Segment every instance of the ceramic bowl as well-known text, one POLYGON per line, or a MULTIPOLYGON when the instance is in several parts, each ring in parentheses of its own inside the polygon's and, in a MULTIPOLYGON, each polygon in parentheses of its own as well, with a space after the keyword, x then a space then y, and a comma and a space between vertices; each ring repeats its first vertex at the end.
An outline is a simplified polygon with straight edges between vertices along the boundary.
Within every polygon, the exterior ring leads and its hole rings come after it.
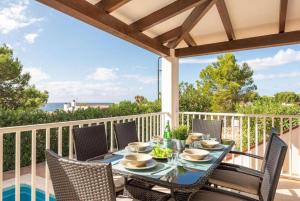
POLYGON ((148 147, 150 146, 149 143, 139 142, 131 142, 133 143, 129 143, 128 146, 131 151, 145 151, 147 148, 148 147))
POLYGON ((185 155, 191 158, 196 160, 200 160, 206 157, 209 153, 208 151, 199 149, 185 149, 183 152, 185 155))
POLYGON ((130 164, 132 166, 138 167, 142 167, 146 166, 146 163, 151 160, 152 160, 152 156, 148 154, 128 154, 124 156, 124 158, 128 164, 130 164))
POLYGON ((213 148, 220 144, 218 141, 212 140, 202 140, 201 143, 202 146, 206 148, 213 148))

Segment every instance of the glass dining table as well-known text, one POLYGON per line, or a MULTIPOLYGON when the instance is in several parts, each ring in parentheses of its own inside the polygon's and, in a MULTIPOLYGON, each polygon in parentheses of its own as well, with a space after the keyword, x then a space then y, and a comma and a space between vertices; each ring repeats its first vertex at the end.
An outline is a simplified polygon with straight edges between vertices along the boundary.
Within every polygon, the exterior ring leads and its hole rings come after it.
POLYGON ((211 160, 204 162, 190 162, 179 157, 178 159, 171 164, 166 160, 157 160, 156 166, 152 168, 148 169, 138 170, 127 169, 120 163, 125 155, 130 152, 126 150, 120 150, 113 153, 111 157, 104 159, 100 160, 100 162, 111 163, 113 172, 114 174, 118 174, 123 176, 126 178, 131 178, 141 182, 153 185, 156 185, 167 188, 174 192, 175 191, 190 191, 194 189, 199 189, 203 185, 205 185, 209 177, 218 166, 223 160, 233 147, 235 143, 231 140, 222 140, 221 144, 223 148, 216 150, 210 150, 209 156, 211 156, 211 160))

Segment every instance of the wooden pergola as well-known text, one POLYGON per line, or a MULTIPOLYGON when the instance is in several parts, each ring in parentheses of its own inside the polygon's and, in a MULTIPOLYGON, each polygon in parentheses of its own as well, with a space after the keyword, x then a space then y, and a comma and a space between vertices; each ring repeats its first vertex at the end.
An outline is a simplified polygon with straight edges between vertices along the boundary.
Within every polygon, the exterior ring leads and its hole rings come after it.
POLYGON ((37 0, 47 5, 98 28, 162 56, 166 56, 170 55, 170 49, 175 49, 175 55, 178 57, 184 57, 209 54, 222 52, 291 44, 300 43, 300 4, 299 0, 175 0, 82 0, 37 0))
POLYGON ((300 0, 37 0, 40 2, 100 29, 164 57, 162 64, 163 73, 162 88, 162 110, 170 113, 172 123, 176 124, 176 113, 178 113, 178 58, 234 51, 292 44, 300 43, 300 0))

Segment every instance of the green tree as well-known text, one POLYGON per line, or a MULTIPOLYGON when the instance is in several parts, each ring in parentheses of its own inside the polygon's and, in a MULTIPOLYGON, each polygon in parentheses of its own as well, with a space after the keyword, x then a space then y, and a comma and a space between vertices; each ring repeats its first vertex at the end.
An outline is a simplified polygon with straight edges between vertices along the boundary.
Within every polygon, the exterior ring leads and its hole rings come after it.
POLYGON ((208 66, 200 72, 200 81, 197 81, 203 92, 207 97, 211 97, 211 107, 212 111, 219 112, 231 112, 235 111, 236 104, 250 101, 258 95, 255 91, 257 88, 252 78, 253 72, 247 63, 238 64, 236 59, 234 55, 230 53, 223 55, 218 57, 218 61, 208 66))
POLYGON ((198 87, 200 86, 194 87, 194 85, 186 82, 181 82, 179 86, 180 104, 180 111, 196 111, 200 112, 209 111, 210 109, 210 101, 208 97, 204 95, 202 90, 198 87))
POLYGON ((39 91, 34 86, 29 84, 30 78, 30 73, 22 73, 22 69, 23 67, 19 60, 13 56, 13 51, 5 45, 0 47, 0 95, 0 107, 5 108, 16 109, 20 108, 25 109, 29 108, 33 109, 41 106, 47 102, 48 97, 48 93, 39 91))
POLYGON ((281 103, 292 103, 299 102, 299 98, 300 99, 298 95, 294 92, 281 92, 277 93, 273 96, 275 96, 275 100, 281 103))

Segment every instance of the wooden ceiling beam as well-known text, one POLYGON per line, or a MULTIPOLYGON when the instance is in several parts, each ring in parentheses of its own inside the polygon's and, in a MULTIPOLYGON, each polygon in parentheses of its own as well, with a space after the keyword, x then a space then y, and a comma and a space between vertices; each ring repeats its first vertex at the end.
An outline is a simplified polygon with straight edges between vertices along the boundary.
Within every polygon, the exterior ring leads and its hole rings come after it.
POLYGON ((280 3, 280 8, 279 23, 279 33, 281 33, 285 32, 286 17, 287 13, 288 0, 281 0, 280 3))
POLYGON ((215 0, 207 0, 207 1, 201 4, 194 8, 194 9, 191 13, 183 23, 181 27, 181 31, 179 34, 177 39, 171 44, 171 48, 176 48, 177 45, 184 39, 185 35, 191 31, 194 27, 205 15, 215 3, 215 0))
POLYGON ((205 2, 207 0, 188 0, 190 1, 184 0, 178 0, 174 2, 150 14, 142 18, 131 24, 131 26, 139 30, 140 31, 144 31, 156 25, 173 17, 181 13, 198 5, 201 3, 205 2))
POLYGON ((216 2, 216 6, 218 11, 223 24, 225 30, 229 41, 237 39, 235 37, 235 36, 232 25, 227 8, 224 0, 219 0, 217 1, 216 2))
POLYGON ((102 0, 96 4, 95 5, 109 13, 113 12, 114 11, 125 4, 129 2, 131 0, 102 0))
POLYGON ((197 45, 195 41, 192 36, 191 36, 189 33, 185 35, 184 40, 189 47, 194 46, 196 46, 197 45))
POLYGON ((166 47, 161 44, 158 40, 150 38, 150 37, 134 29, 125 23, 108 14, 102 9, 84 0, 78 0, 74 1, 66 0, 38 0, 38 1, 73 17, 91 25, 116 36, 139 46, 160 55, 165 56, 170 55, 170 50, 166 47))
POLYGON ((185 57, 205 55, 212 54, 234 51, 246 50, 250 49, 263 48, 277 46, 287 45, 300 43, 300 31, 295 31, 291 32, 288 32, 263 36, 254 37, 250 38, 240 39, 229 41, 210 44, 184 48, 180 48, 175 50, 175 55, 178 57, 185 57))
POLYGON ((178 36, 178 33, 182 32, 181 31, 181 27, 177 27, 164 33, 154 38, 157 40, 161 42, 162 44, 168 42, 175 40, 178 36))

